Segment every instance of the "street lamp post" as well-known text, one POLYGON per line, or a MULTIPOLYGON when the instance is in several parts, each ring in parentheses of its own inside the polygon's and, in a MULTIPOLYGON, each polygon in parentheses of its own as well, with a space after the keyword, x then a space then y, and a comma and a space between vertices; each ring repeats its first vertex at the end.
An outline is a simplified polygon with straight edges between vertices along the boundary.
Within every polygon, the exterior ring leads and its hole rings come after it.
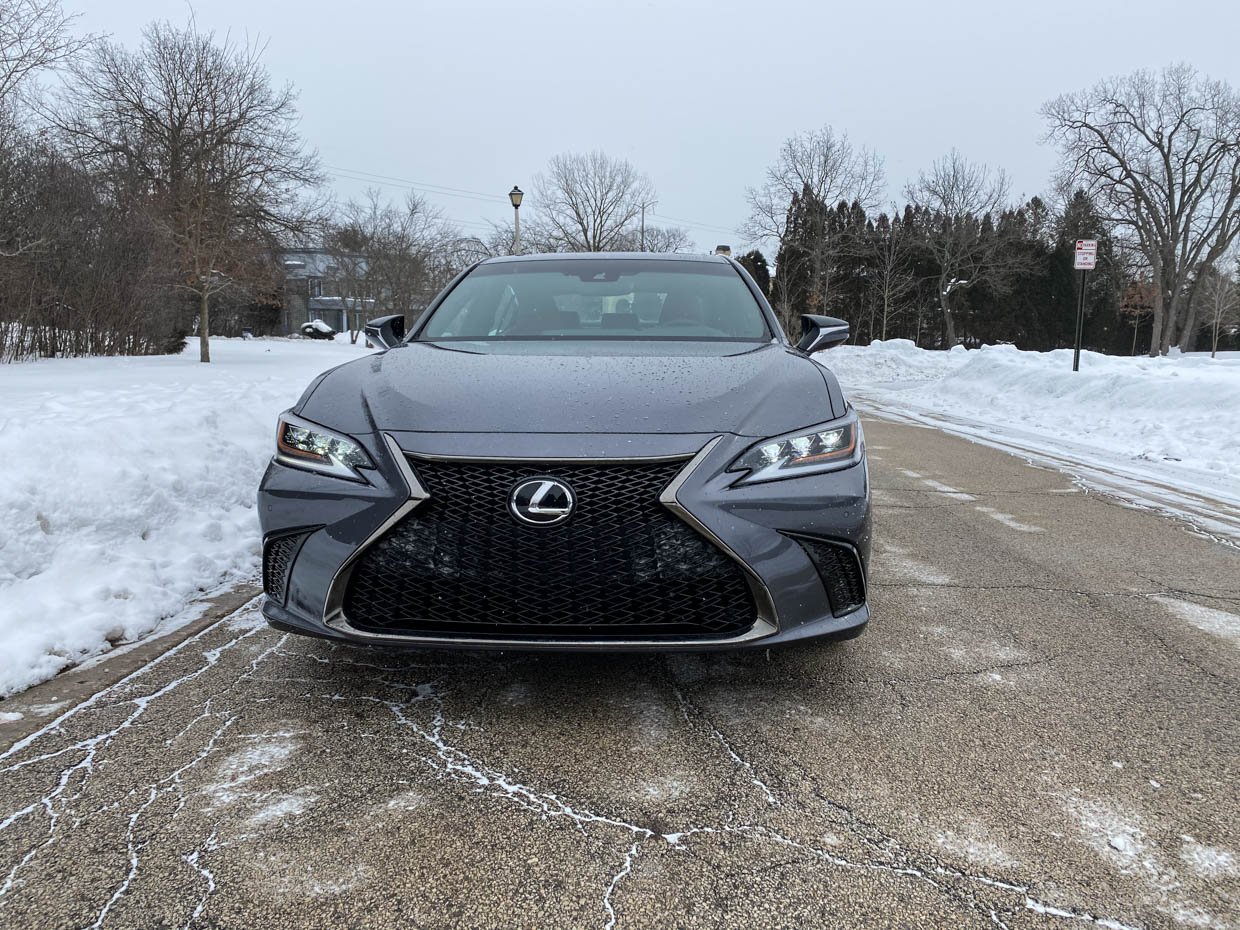
POLYGON ((509 198, 514 210, 514 227, 513 254, 521 254, 521 244, 520 229, 519 210, 523 197, 523 193, 518 186, 515 186, 509 193, 509 198))

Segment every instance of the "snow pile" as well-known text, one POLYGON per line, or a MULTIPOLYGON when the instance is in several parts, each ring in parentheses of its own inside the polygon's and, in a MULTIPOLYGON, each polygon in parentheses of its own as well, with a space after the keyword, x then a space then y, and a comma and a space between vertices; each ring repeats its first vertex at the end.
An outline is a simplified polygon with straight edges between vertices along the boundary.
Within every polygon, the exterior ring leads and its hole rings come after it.
POLYGON ((842 345, 816 355, 817 360, 828 367, 837 374, 845 391, 884 383, 901 384, 909 382, 937 381, 959 368, 967 359, 969 352, 962 346, 956 346, 949 352, 921 350, 911 340, 895 339, 886 341, 875 341, 870 346, 842 345))
POLYGON ((1177 355, 1164 358, 1114 357, 1083 351, 1080 372, 1072 372, 1072 351, 1028 352, 1006 345, 938 352, 919 349, 907 340, 894 340, 866 346, 842 346, 817 355, 817 359, 836 373, 845 391, 879 410, 929 415, 993 427, 998 436, 1016 429, 1043 438, 1048 449, 1089 447, 1113 458, 1199 472, 1233 493, 1240 489, 1240 359, 1233 354, 1213 360, 1204 355, 1177 355))
POLYGON ((186 608, 206 590, 257 576, 260 552, 255 500, 256 485, 271 455, 277 414, 293 404, 316 373, 362 355, 365 347, 344 341, 212 340, 212 364, 198 363, 196 342, 183 355, 145 358, 61 359, 0 366, 0 461, 4 462, 0 504, 0 696, 21 690, 112 646, 193 617, 186 608))

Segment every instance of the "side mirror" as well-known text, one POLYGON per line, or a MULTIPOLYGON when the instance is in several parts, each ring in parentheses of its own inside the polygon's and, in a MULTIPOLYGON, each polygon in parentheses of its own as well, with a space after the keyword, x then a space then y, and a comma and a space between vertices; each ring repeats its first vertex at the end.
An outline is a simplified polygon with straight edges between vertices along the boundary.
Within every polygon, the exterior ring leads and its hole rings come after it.
POLYGON ((848 340, 850 336, 850 326, 847 321, 820 315, 802 314, 802 335, 797 345, 800 350, 809 353, 836 346, 848 340))
POLYGON ((405 334, 405 320, 403 314, 396 314, 382 317, 369 321, 365 324, 364 333, 368 340, 384 349, 389 349, 400 344, 405 334))

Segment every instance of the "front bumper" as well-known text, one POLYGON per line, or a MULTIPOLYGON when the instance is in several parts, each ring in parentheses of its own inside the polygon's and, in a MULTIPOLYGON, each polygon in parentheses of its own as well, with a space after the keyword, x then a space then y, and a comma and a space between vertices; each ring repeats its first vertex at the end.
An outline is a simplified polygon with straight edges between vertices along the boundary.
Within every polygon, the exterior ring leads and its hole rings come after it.
MULTIPOLYGON (((563 462, 639 460, 682 456, 687 464, 660 496, 662 504, 731 557, 746 573, 757 609, 754 624, 746 630, 722 637, 643 638, 640 632, 596 640, 573 636, 392 634, 360 629, 350 623, 342 606, 349 575, 359 556, 429 496, 409 464, 408 455, 480 457, 482 437, 439 434, 392 433, 353 437, 364 444, 378 468, 367 473, 370 484, 343 481, 272 462, 259 490, 259 509, 267 552, 275 540, 296 540, 281 551, 281 570, 288 569, 280 584, 270 584, 263 615, 281 629, 343 641, 392 647, 633 651, 699 651, 772 647, 814 638, 848 638, 862 632, 870 616, 867 602, 841 615, 833 613, 822 576, 796 537, 822 539, 855 552, 864 574, 870 555, 870 496, 863 451, 860 464, 840 471, 737 487, 727 468, 754 440, 735 436, 565 436, 503 437, 504 449, 522 461, 563 462)), ((489 435, 484 441, 491 450, 501 438, 489 435)))

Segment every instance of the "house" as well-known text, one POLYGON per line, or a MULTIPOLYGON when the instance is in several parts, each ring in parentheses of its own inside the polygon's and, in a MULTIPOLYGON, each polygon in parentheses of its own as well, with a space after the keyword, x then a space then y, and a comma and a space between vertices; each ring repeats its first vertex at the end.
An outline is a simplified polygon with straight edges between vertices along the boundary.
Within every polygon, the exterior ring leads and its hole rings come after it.
POLYGON ((363 256, 310 248, 284 250, 278 253, 277 261, 283 272, 281 331, 286 334, 297 332, 303 324, 318 319, 326 323, 339 332, 348 331, 351 322, 356 327, 373 313, 374 300, 357 296, 359 285, 366 276, 367 262, 363 256))

